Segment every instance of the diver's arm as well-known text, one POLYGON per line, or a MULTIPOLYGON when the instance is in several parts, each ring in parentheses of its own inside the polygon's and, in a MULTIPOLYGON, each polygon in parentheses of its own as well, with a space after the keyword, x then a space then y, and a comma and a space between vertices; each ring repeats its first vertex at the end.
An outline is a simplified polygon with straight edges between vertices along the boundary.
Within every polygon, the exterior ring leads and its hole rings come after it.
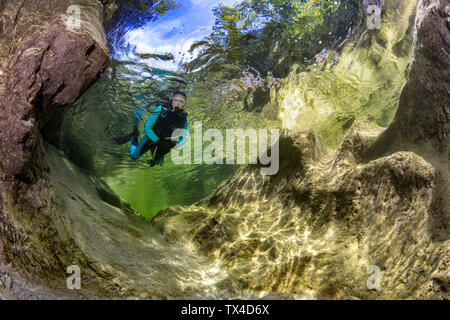
POLYGON ((177 142, 180 147, 183 146, 186 141, 188 132, 188 117, 186 117, 186 120, 184 125, 183 128, 185 130, 177 142))
POLYGON ((159 138, 153 130, 152 128, 161 112, 161 106, 158 106, 151 114, 148 119, 145 125, 144 130, 146 135, 154 142, 158 141, 160 139, 159 138))

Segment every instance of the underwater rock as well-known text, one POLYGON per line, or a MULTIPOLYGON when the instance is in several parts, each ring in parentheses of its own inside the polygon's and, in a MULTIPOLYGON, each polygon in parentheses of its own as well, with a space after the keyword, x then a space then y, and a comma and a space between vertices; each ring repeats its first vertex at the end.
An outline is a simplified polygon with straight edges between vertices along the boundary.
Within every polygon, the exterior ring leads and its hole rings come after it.
POLYGON ((40 130, 47 120, 53 117, 58 108, 70 105, 95 82, 110 60, 106 46, 100 7, 97 1, 84 0, 74 1, 41 1, 2 1, 0 5, 0 64, 2 72, 0 79, 0 208, 0 273, 14 274, 14 285, 10 288, 12 292, 0 290, 1 297, 24 299, 61 299, 136 298, 143 299, 188 298, 202 298, 208 289, 208 284, 224 277, 222 270, 215 270, 211 264, 187 247, 173 247, 141 216, 136 215, 132 209, 99 179, 69 161, 63 152, 48 144, 42 137, 40 130), (82 21, 80 29, 68 29, 66 11, 71 4, 80 5, 82 21), (71 290, 68 285, 70 265, 78 267, 81 273, 81 290, 71 290))
POLYGON ((49 168, 44 160, 44 151, 41 147, 40 128, 58 107, 71 104, 96 81, 110 60, 106 46, 106 38, 104 34, 100 7, 96 1, 40 1, 2 1, 0 8, 0 68, 3 72, 0 78, 0 228, 0 264, 19 272, 29 280, 41 279, 43 283, 52 283, 52 279, 66 277, 65 265, 71 265, 70 260, 77 256, 82 265, 87 260, 77 246, 58 225, 54 215, 60 205, 55 197, 52 185, 46 178, 49 168), (69 24, 68 7, 75 4, 79 6, 81 23, 78 29, 69 24))
MULTIPOLYGON (((381 29, 368 30, 366 13, 368 1, 361 7, 362 18, 355 31, 356 35, 348 39, 340 52, 338 62, 333 66, 332 55, 324 63, 311 65, 309 72, 297 73, 301 66, 295 66, 277 92, 277 103, 283 128, 303 130, 313 129, 322 137, 324 143, 337 150, 346 132, 356 118, 371 116, 378 125, 386 127, 394 116, 400 91, 405 81, 405 71, 413 50, 414 20, 418 1, 400 0, 383 2, 381 29)), ((321 59, 330 52, 324 48, 321 59)), ((380 5, 383 0, 375 2, 380 5)))
POLYGON ((39 129, 52 114, 57 107, 71 104, 97 80, 100 74, 110 62, 100 19, 98 13, 90 13, 98 6, 93 2, 90 6, 81 7, 84 1, 80 1, 80 7, 87 13, 80 16, 83 22, 79 29, 72 29, 67 25, 69 17, 65 14, 70 2, 59 1, 57 7, 50 1, 46 3, 41 1, 22 1, 21 5, 15 1, 6 1, 2 6, 2 31, 0 43, 1 68, 7 72, 2 78, 2 86, 0 90, 2 115, 0 119, 0 149, 2 156, 0 160, 3 176, 28 175, 32 180, 34 173, 26 173, 34 155, 34 149, 39 129), (99 27, 97 32, 92 30, 99 27), (34 12, 41 12, 37 16, 34 12))
MULTIPOLYGON (((153 224, 165 235, 176 233, 180 242, 191 242, 204 253, 220 262, 227 271, 235 286, 246 290, 283 292, 302 297, 344 299, 355 296, 359 299, 448 299, 450 241, 448 236, 449 206, 448 148, 449 144, 449 72, 450 32, 448 23, 449 11, 448 1, 421 0, 418 7, 413 57, 408 68, 407 80, 401 91, 398 108, 392 123, 385 129, 367 120, 355 120, 347 131, 337 151, 331 151, 313 131, 290 131, 280 137, 280 170, 276 176, 260 176, 256 165, 248 165, 218 187, 209 197, 177 213, 162 211, 153 219, 153 224)), ((305 85, 296 82, 295 91, 305 85)))
POLYGON ((219 261, 239 288, 257 291, 277 291, 310 298, 340 299, 344 296, 356 296, 366 299, 445 298, 447 293, 433 291, 434 277, 443 273, 448 266, 448 239, 439 238, 439 226, 434 224, 434 200, 441 191, 437 185, 436 170, 422 158, 411 152, 400 152, 365 163, 357 162, 359 147, 374 141, 374 127, 363 131, 364 123, 356 122, 357 129, 346 136, 342 154, 332 152, 323 146, 314 132, 302 131, 282 136, 280 142, 280 172, 275 176, 261 176, 256 165, 247 166, 213 192, 209 197, 177 213, 161 211, 153 220, 153 224, 168 238, 176 232, 180 242, 191 242, 205 254, 219 261), (372 265, 380 269, 380 290, 369 290, 367 282, 371 278, 367 270, 372 265))
POLYGON ((271 292, 271 293, 259 299, 262 300, 295 300, 295 298, 291 295, 285 293, 275 292, 271 292))
POLYGON ((435 165, 441 165, 443 170, 449 170, 450 122, 450 27, 449 23, 450 15, 450 7, 447 0, 437 1, 420 1, 416 23, 417 32, 414 45, 414 57, 411 61, 407 73, 407 79, 402 89, 396 114, 392 122, 365 154, 366 158, 371 158, 401 149, 411 150, 425 157, 435 165))
MULTIPOLYGON (((438 173, 437 182, 440 192, 436 193, 434 200, 434 226, 439 229, 439 239, 448 239, 449 232, 450 210, 450 149, 450 46, 450 7, 447 0, 437 1, 420 1, 416 21, 417 32, 414 44, 414 56, 409 65, 406 82, 403 87, 398 104, 398 109, 392 122, 367 149, 361 152, 361 157, 367 161, 382 156, 388 155, 398 150, 412 151, 421 156, 434 166, 438 173)), ((445 277, 448 284, 449 275, 445 277)))

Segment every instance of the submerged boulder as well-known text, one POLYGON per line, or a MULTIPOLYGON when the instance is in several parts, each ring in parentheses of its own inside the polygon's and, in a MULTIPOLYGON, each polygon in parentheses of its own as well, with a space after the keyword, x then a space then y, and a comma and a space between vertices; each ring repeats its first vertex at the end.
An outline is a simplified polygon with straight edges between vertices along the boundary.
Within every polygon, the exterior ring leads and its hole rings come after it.
POLYGON ((0 160, 3 179, 7 176, 20 175, 33 179, 34 174, 31 167, 32 159, 36 157, 34 150, 40 127, 50 118, 57 107, 71 104, 97 80, 101 72, 106 68, 110 60, 106 46, 106 40, 102 26, 101 9, 95 1, 79 1, 76 7, 79 14, 71 18, 69 7, 74 5, 72 1, 37 1, 3 1, 1 7, 0 68, 2 72, 0 90, 1 115, 0 122, 0 149, 2 156, 0 160), (80 18, 79 25, 71 20, 80 18))
POLYGON ((292 132, 280 138, 280 172, 275 176, 261 176, 257 165, 250 165, 242 169, 232 178, 224 183, 207 198, 190 207, 164 210, 154 217, 151 223, 173 242, 191 242, 205 254, 217 260, 230 276, 217 285, 245 290, 286 292, 299 298, 342 299, 346 296, 356 296, 365 299, 449 298, 439 284, 448 267, 448 237, 443 237, 441 223, 436 219, 440 213, 435 208, 441 189, 438 183, 439 172, 429 163, 413 152, 399 152, 367 162, 359 161, 358 151, 373 142, 376 128, 367 123, 358 122, 346 137, 341 149, 336 153, 326 149, 312 131, 292 132), (371 287, 368 283, 372 272, 379 270, 379 286, 371 287))

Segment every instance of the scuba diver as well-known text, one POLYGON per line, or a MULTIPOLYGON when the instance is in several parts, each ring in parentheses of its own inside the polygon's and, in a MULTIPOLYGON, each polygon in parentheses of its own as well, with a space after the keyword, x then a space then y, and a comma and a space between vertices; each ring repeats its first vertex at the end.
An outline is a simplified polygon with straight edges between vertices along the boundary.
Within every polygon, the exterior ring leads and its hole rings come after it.
POLYGON ((162 167, 164 163, 164 157, 171 149, 177 145, 181 146, 186 142, 186 138, 188 131, 188 117, 187 112, 183 109, 186 102, 186 94, 180 90, 173 93, 171 101, 171 105, 167 107, 160 105, 151 113, 145 125, 145 134, 139 142, 139 135, 138 122, 141 114, 135 114, 133 125, 133 132, 124 136, 113 138, 118 145, 123 144, 131 140, 130 151, 131 160, 136 160, 146 152, 151 149, 152 158, 149 162, 151 168, 159 163, 162 167), (175 141, 171 140, 172 133, 177 129, 184 129, 183 134, 175 141))

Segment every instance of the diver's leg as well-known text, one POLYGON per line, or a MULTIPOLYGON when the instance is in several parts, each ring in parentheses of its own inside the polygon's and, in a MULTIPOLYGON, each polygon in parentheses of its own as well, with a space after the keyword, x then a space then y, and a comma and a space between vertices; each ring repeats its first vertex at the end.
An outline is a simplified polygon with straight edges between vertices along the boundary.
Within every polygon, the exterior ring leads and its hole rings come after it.
POLYGON ((160 164, 158 165, 163 166, 164 162, 164 156, 163 156, 157 160, 155 160, 154 164, 156 165, 160 164))
POLYGON ((164 162, 164 156, 169 153, 172 148, 174 147, 174 143, 172 141, 168 140, 164 140, 160 143, 159 142, 158 147, 155 151, 154 156, 154 161, 155 165, 159 164, 162 166, 164 162))
POLYGON ((156 144, 150 139, 148 139, 146 143, 142 146, 141 151, 141 155, 145 154, 148 150, 151 150, 152 155, 156 146, 156 144))
POLYGON ((136 160, 143 154, 142 151, 143 146, 150 140, 146 134, 137 144, 137 137, 135 134, 132 138, 130 148, 130 155, 132 159, 132 160, 136 160))
MULTIPOLYGON (((144 150, 146 151, 150 150, 151 151, 151 155, 152 159, 150 159, 148 163, 152 168, 155 164, 155 162, 154 158, 155 152, 158 148, 158 146, 159 144, 153 142, 150 144, 148 144, 148 149, 144 150)), ((142 148, 144 149, 147 145, 146 145, 142 148)))

